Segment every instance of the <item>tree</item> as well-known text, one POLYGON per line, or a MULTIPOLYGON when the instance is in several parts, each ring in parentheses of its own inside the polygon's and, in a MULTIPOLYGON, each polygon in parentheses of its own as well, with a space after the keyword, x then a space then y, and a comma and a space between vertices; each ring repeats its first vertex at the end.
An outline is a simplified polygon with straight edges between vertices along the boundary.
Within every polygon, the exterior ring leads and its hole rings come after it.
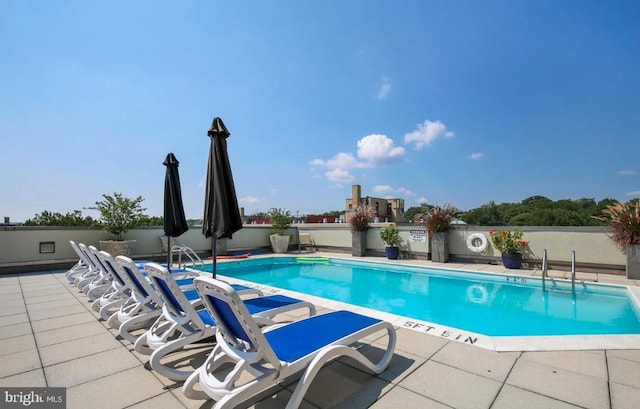
POLYGON ((93 224, 93 221, 91 217, 83 217, 81 210, 75 210, 64 215, 60 213, 47 211, 46 210, 41 213, 35 215, 33 219, 29 219, 23 224, 27 226, 89 226, 93 224))
POLYGON ((409 223, 413 223, 417 214, 425 214, 434 206, 426 205, 428 204, 423 204, 420 206, 416 206, 408 208, 405 212, 405 218, 409 223))
POLYGON ((519 203, 507 203, 497 204, 493 201, 478 208, 470 210, 463 214, 461 218, 468 224, 502 226, 579 226, 604 225, 602 221, 592 217, 600 214, 608 205, 619 203, 613 199, 605 199, 597 203, 593 198, 583 198, 576 200, 564 199, 555 201, 543 196, 532 196, 519 203))
MULTIPOLYGON (((164 224, 164 218, 162 217, 154 216, 142 215, 138 223, 138 226, 163 226, 164 224)), ((193 221, 189 224, 189 220, 187 224, 192 225, 193 225, 193 221)))

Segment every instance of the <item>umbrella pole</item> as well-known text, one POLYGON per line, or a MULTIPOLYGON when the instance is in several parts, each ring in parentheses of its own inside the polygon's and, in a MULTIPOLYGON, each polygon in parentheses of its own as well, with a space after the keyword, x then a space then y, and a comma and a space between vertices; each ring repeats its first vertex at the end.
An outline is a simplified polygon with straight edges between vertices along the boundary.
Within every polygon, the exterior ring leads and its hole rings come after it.
POLYGON ((213 239, 212 250, 213 257, 213 261, 212 276, 215 280, 216 277, 217 261, 217 254, 216 256, 217 250, 217 240, 214 235, 213 239))
MULTIPOLYGON (((213 261, 212 270, 212 278, 215 279, 217 271, 217 239, 215 231, 212 237, 212 257, 213 261)), ((213 169, 213 180, 215 185, 216 177, 216 167, 217 151, 212 155, 213 169)), ((213 194, 212 192, 213 198, 213 214, 215 220, 216 210, 216 202, 215 198, 216 190, 214 185, 213 194)))
POLYGON ((170 273, 171 267, 171 251, 170 236, 167 236, 167 268, 170 273))

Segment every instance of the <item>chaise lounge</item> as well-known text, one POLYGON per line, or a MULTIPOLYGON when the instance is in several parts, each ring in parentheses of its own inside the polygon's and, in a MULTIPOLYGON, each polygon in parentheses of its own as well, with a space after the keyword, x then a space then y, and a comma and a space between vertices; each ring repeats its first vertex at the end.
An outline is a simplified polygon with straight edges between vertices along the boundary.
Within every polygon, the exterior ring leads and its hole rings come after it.
POLYGON ((234 408, 259 393, 299 373, 303 373, 286 407, 288 409, 298 408, 309 386, 324 364, 341 357, 349 357, 377 375, 385 370, 393 356, 396 340, 396 331, 390 323, 347 311, 337 311, 262 330, 236 292, 226 283, 211 278, 201 277, 194 280, 197 290, 201 295, 204 304, 216 323, 218 330, 216 334, 217 345, 204 363, 188 377, 183 386, 185 396, 192 399, 216 399, 214 409, 229 409, 234 408), (368 336, 385 331, 389 336, 386 351, 378 363, 372 362, 351 345, 368 336))

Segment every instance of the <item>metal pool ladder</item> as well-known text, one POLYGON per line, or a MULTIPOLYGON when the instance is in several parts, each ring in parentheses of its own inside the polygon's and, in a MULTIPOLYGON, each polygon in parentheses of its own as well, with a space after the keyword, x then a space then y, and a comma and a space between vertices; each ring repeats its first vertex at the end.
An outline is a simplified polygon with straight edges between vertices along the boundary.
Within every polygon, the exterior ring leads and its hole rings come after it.
POLYGON ((547 265, 547 249, 543 249, 542 260, 542 291, 546 293, 546 287, 547 265))
MULTIPOLYGON (((546 282, 548 270, 547 249, 544 249, 542 256, 542 288, 543 292, 547 291, 546 288, 546 282)), ((572 295, 576 296, 575 295, 575 279, 576 275, 575 264, 575 250, 572 250, 571 261, 571 287, 572 295)))
POLYGON ((571 277, 572 295, 576 296, 575 295, 575 277, 576 273, 575 268, 575 250, 572 250, 571 263, 571 277))
POLYGON ((203 262, 193 249, 187 246, 178 244, 180 245, 174 245, 171 249, 171 260, 173 261, 174 254, 177 254, 178 258, 178 262, 177 263, 179 268, 185 268, 188 261, 191 267, 196 268, 196 264, 202 269, 205 267, 203 262), (182 260, 184 255, 184 261, 182 260))

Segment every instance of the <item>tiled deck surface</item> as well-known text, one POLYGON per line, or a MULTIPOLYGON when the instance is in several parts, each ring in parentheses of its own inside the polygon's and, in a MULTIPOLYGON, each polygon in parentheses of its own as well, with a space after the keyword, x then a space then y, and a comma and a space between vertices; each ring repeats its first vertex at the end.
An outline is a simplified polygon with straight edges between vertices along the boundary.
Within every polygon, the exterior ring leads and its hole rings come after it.
MULTIPOLYGON (((379 376, 373 376, 356 368, 347 360, 334 361, 322 370, 307 393, 301 408, 389 409, 466 408, 476 409, 547 408, 592 408, 635 409, 640 407, 640 345, 634 350, 553 351, 539 352, 495 352, 398 327, 398 342, 394 357, 388 369, 379 376)), ((67 387, 67 408, 155 408, 211 408, 215 402, 190 400, 183 396, 179 383, 167 380, 144 366, 149 357, 134 353, 131 343, 116 338, 114 330, 108 329, 91 308, 86 296, 66 281, 63 271, 0 276, 0 386, 67 387)), ((290 383, 271 391, 256 402, 250 402, 247 407, 259 409, 283 408, 292 388, 290 383)), ((202 362, 209 347, 205 344, 184 354, 187 366, 202 362)), ((580 274, 579 278, 633 285, 638 285, 618 276, 580 274)), ((500 272, 502 267, 482 265, 462 265, 450 263, 447 267, 500 272)), ((363 347, 368 354, 380 353, 384 338, 363 347)), ((535 270, 521 270, 521 274, 536 274, 535 270)), ((420 264, 430 263, 425 261, 411 261, 420 264)))

